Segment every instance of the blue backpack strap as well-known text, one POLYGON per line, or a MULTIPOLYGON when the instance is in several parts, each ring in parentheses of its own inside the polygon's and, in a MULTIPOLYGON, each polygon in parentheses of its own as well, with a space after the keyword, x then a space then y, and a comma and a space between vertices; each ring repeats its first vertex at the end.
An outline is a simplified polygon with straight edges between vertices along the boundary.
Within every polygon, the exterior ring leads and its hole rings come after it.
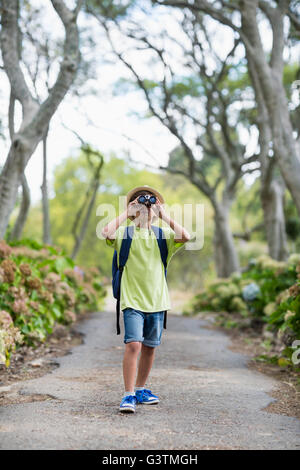
POLYGON ((120 252, 119 257, 117 250, 114 250, 113 260, 112 265, 112 279, 113 295, 117 300, 120 295, 120 271, 122 271, 126 263, 129 253, 131 242, 133 232, 132 229, 133 227, 129 229, 129 227, 125 227, 123 234, 123 238, 122 243, 120 248, 120 252))
POLYGON ((131 244, 134 231, 134 226, 132 225, 125 228, 122 242, 119 255, 119 270, 122 271, 127 261, 129 254, 131 244))
MULTIPOLYGON (((163 231, 160 227, 153 225, 150 226, 155 234, 159 248, 161 256, 162 262, 164 266, 165 270, 165 276, 167 276, 167 267, 168 249, 166 240, 165 235, 163 231)), ((165 311, 164 314, 164 327, 166 330, 167 322, 167 311, 165 311)))
POLYGON ((120 335, 120 307, 121 285, 121 281, 123 270, 128 258, 131 245, 134 231, 134 225, 125 228, 122 242, 119 255, 119 263, 118 267, 119 273, 119 290, 117 298, 116 311, 116 322, 117 334, 120 335))
POLYGON ((167 265, 168 251, 166 239, 163 231, 160 227, 152 225, 151 227, 156 236, 161 256, 162 261, 165 268, 165 276, 167 273, 167 265))

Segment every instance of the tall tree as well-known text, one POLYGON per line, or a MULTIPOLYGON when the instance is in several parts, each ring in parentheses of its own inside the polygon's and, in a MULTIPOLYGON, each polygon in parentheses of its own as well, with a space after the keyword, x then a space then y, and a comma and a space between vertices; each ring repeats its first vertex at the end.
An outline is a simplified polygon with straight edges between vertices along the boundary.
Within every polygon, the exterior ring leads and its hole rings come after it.
POLYGON ((14 99, 20 102, 22 109, 22 120, 19 130, 14 135, 3 170, 0 176, 0 238, 4 236, 16 199, 19 185, 27 164, 39 143, 43 138, 53 116, 69 89, 76 75, 80 58, 77 19, 83 0, 77 0, 76 5, 72 10, 67 7, 63 0, 51 0, 52 5, 59 17, 64 27, 65 37, 63 48, 63 57, 56 80, 47 97, 40 105, 35 98, 27 84, 24 74, 20 66, 19 41, 20 34, 19 21, 19 0, 1 0, 1 49, 4 69, 8 78, 14 99))
POLYGON ((264 101, 264 97, 261 95, 262 91, 259 85, 259 81, 254 69, 249 68, 250 73, 255 92, 257 107, 256 124, 259 131, 259 136, 258 140, 260 149, 259 153, 261 177, 261 189, 260 193, 262 206, 264 215, 265 231, 268 244, 269 255, 276 260, 285 260, 287 255, 287 247, 286 226, 284 210, 284 202, 285 184, 280 174, 278 174, 276 162, 276 154, 270 148, 270 143, 272 140, 272 132, 267 110, 264 101))
MULTIPOLYGON (((21 27, 24 32, 23 39, 23 47, 24 53, 22 57, 22 62, 31 81, 35 96, 39 103, 42 103, 44 94, 51 92, 51 82, 57 62, 60 57, 61 39, 52 37, 43 27, 43 22, 45 14, 44 7, 38 8, 34 8, 28 5, 22 19, 21 27)), ((41 188, 42 198, 43 220, 43 242, 50 245, 52 240, 51 233, 51 229, 49 203, 47 165, 48 167, 48 154, 49 126, 46 130, 42 141, 43 151, 43 176, 41 188)), ((74 96, 78 102, 78 100, 90 93, 96 94, 94 90, 89 88, 87 84, 90 78, 95 77, 94 68, 94 60, 82 55, 81 57, 76 76, 69 89, 68 95, 74 100, 74 96)), ((81 47, 93 48, 94 44, 91 33, 82 28, 80 32, 80 39, 81 47)))
POLYGON ((90 181, 86 190, 85 197, 76 214, 72 228, 72 232, 74 239, 74 244, 71 256, 73 260, 77 256, 85 236, 95 203, 100 183, 101 173, 104 162, 104 156, 98 151, 93 149, 87 144, 82 141, 81 151, 85 154, 89 168, 92 174, 90 181))
POLYGON ((300 171, 299 144, 295 138, 293 127, 289 110, 289 106, 283 82, 284 54, 286 36, 285 31, 286 19, 290 19, 292 26, 292 34, 299 36, 299 9, 296 1, 280 0, 273 2, 266 0, 221 0, 217 3, 206 0, 151 0, 155 4, 176 7, 206 14, 215 20, 227 26, 238 34, 245 47, 248 62, 248 66, 251 77, 255 76, 257 83, 253 85, 261 89, 260 97, 263 101, 263 106, 267 113, 271 131, 274 154, 279 166, 283 179, 293 198, 295 204, 300 215, 300 171), (265 50, 260 23, 260 18, 262 14, 266 17, 272 30, 273 40, 271 55, 265 50))
POLYGON ((31 200, 30 193, 30 189, 24 172, 21 177, 22 197, 18 215, 15 223, 9 238, 11 240, 18 240, 21 238, 25 223, 27 219, 29 212, 31 200))
POLYGON ((43 178, 41 187, 42 197, 43 221, 43 244, 52 244, 51 229, 50 217, 49 202, 48 192, 47 169, 47 140, 49 129, 48 127, 43 138, 43 178))

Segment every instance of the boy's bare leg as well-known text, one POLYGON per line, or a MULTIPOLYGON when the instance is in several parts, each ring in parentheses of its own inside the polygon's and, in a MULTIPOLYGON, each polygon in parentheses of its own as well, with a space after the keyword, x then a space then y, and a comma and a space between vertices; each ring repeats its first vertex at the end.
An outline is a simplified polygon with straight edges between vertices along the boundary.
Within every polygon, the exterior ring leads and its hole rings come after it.
POLYGON ((139 354, 141 350, 141 342, 131 342, 126 344, 125 345, 125 350, 123 360, 123 374, 125 390, 127 392, 134 392, 134 384, 136 375, 137 365, 137 359, 139 354))
POLYGON ((138 372, 136 383, 136 387, 144 387, 152 367, 154 359, 155 353, 155 349, 154 347, 150 347, 143 344, 142 344, 140 360, 139 359, 138 372))

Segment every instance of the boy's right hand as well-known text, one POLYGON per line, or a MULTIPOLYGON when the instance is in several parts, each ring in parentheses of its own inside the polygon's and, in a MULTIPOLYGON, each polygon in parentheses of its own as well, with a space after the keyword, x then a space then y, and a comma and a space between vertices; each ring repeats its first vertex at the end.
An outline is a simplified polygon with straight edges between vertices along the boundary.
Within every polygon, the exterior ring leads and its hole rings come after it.
POLYGON ((140 204, 138 202, 138 196, 137 198, 129 203, 127 207, 127 217, 133 216, 134 217, 135 217, 137 212, 139 209, 140 204))

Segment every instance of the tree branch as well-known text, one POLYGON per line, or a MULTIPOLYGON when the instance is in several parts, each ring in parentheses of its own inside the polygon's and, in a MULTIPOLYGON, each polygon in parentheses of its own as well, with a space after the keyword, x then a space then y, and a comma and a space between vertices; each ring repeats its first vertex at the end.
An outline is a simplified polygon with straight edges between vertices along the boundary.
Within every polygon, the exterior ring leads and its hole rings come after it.
MULTIPOLYGON (((228 17, 224 15, 221 9, 215 8, 212 5, 212 4, 205 0, 197 0, 193 3, 187 1, 181 0, 152 0, 153 3, 158 4, 164 6, 171 6, 181 8, 186 8, 197 12, 201 12, 205 13, 209 15, 214 19, 225 25, 230 27, 233 30, 237 32, 249 50, 250 51, 254 52, 251 44, 248 39, 244 34, 242 30, 231 21, 228 17)), ((235 5, 235 11, 240 11, 238 5, 235 5)))
POLYGON ((8 117, 9 129, 9 133, 11 141, 13 140, 15 132, 14 124, 15 110, 15 97, 13 94, 12 88, 10 92, 9 104, 8 117))
POLYGON ((31 94, 27 85, 22 71, 20 66, 19 47, 19 32, 18 21, 19 11, 18 0, 2 0, 2 7, 1 24, 2 28, 1 33, 1 46, 4 68, 9 80, 13 96, 22 104, 24 120, 28 120, 36 110, 38 105, 31 94))
POLYGON ((287 13, 288 16, 295 29, 298 33, 299 35, 300 31, 300 18, 290 10, 288 10, 287 13))
POLYGON ((285 8, 284 2, 280 0, 277 7, 272 7, 269 3, 264 0, 259 0, 259 5, 260 9, 264 12, 268 19, 270 23, 272 29, 273 37, 273 43, 270 63, 271 67, 276 69, 278 68, 282 69, 283 65, 283 59, 284 37, 284 25, 283 23, 284 17, 287 12, 285 8))
POLYGON ((56 81, 53 87, 50 91, 48 98, 42 103, 34 119, 34 125, 36 125, 39 130, 47 126, 58 106, 61 102, 68 91, 75 78, 80 59, 79 44, 79 35, 76 20, 82 4, 82 0, 78 0, 76 8, 73 11, 68 9, 62 0, 51 0, 52 5, 59 16, 65 28, 64 55, 56 81))
POLYGON ((265 227, 265 224, 263 223, 259 223, 261 224, 258 224, 252 228, 248 230, 247 230, 243 233, 233 233, 233 237, 235 238, 242 239, 246 241, 250 241, 251 237, 252 234, 257 231, 263 231, 265 227))

